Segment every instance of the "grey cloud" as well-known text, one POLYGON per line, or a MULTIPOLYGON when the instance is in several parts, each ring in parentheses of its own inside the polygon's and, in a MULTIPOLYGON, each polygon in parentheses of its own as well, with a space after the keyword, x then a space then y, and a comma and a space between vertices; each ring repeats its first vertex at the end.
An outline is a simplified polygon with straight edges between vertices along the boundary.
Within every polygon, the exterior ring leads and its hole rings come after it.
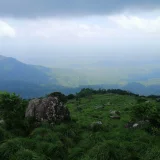
POLYGON ((76 16, 97 15, 101 15, 105 14, 116 13, 124 10, 133 9, 148 10, 159 9, 160 7, 160 0, 0 0, 0 16, 3 17, 14 17, 25 18, 36 17, 57 16, 76 16))

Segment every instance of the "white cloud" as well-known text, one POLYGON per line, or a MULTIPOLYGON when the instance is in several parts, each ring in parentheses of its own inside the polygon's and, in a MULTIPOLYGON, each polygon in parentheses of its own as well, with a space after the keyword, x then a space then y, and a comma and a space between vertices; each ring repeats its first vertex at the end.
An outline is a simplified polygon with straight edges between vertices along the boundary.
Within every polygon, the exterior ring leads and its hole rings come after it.
POLYGON ((124 13, 123 15, 101 16, 97 16, 78 18, 73 18, 67 19, 61 18, 57 18, 49 17, 51 18, 33 19, 18 19, 10 18, 2 19, 5 21, 0 21, 0 36, 7 36, 12 37, 16 36, 13 40, 7 39, 2 41, 0 45, 0 49, 5 53, 13 53, 21 55, 26 56, 30 55, 32 58, 32 54, 37 55, 34 57, 38 57, 38 54, 44 54, 47 58, 47 55, 54 55, 58 56, 65 55, 90 55, 94 54, 99 56, 102 55, 117 55, 115 56, 121 55, 125 58, 128 54, 129 59, 134 53, 137 58, 140 54, 143 58, 146 54, 151 55, 157 56, 158 55, 160 36, 160 19, 159 14, 154 15, 150 16, 150 14, 146 15, 138 15, 127 15, 130 13, 124 13))
POLYGON ((159 36, 160 30, 160 16, 157 15, 152 17, 139 15, 128 15, 126 12, 122 15, 104 16, 87 17, 75 19, 74 18, 70 19, 47 18, 39 19, 5 19, 5 21, 0 21, 0 36, 7 36, 14 37, 16 34, 16 40, 23 42, 26 44, 31 43, 43 43, 43 45, 47 44, 60 44, 58 45, 70 43, 74 45, 75 43, 90 44, 107 43, 111 44, 115 43, 119 44, 125 41, 125 42, 130 40, 134 43, 141 39, 145 39, 145 41, 152 41, 156 38, 160 38, 159 36), (8 25, 8 24, 12 24, 12 27, 8 25))
MULTIPOLYGON (((92 17, 76 19, 61 19, 53 18, 25 20, 19 19, 11 21, 16 31, 16 37, 20 39, 22 38, 24 39, 37 38, 42 40, 44 39, 48 39, 48 41, 57 42, 65 41, 67 42, 71 41, 73 43, 77 41, 88 42, 97 41, 100 39, 103 41, 113 39, 121 39, 136 37, 141 37, 141 38, 153 36, 152 38, 160 34, 160 17, 156 16, 151 18, 143 16, 139 16, 131 15, 123 14, 125 15, 108 16, 106 20, 106 16, 96 17, 92 17)), ((7 32, 10 36, 15 36, 15 31, 10 26, 5 23, 8 27, 9 33, 7 32)))
POLYGON ((152 33, 160 33, 160 16, 156 17, 151 19, 152 18, 143 18, 135 16, 128 16, 122 15, 119 15, 115 16, 109 16, 108 19, 113 22, 115 23, 119 26, 125 29, 137 31, 152 33))
POLYGON ((103 37, 107 37, 113 34, 114 34, 114 30, 106 26, 102 26, 96 23, 83 22, 76 20, 67 20, 61 19, 63 20, 53 19, 41 19, 39 20, 35 20, 17 21, 17 23, 15 26, 18 32, 17 33, 17 37, 24 37, 22 38, 31 37, 35 37, 47 39, 53 39, 57 40, 60 39, 75 40, 81 38, 92 38, 103 37))
POLYGON ((1 20, 0 21, 0 37, 15 37, 16 36, 16 32, 10 25, 5 22, 1 20))

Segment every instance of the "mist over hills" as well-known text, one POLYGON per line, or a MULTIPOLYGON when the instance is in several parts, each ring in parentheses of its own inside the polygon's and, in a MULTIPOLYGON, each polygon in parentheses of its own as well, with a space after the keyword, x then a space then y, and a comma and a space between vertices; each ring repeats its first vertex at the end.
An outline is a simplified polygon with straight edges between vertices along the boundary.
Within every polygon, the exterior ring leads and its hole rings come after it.
POLYGON ((15 92, 26 98, 38 97, 43 96, 48 93, 55 91, 59 91, 67 94, 74 93, 78 92, 81 88, 85 88, 87 87, 95 89, 103 88, 106 89, 122 89, 127 90, 133 92, 137 94, 145 95, 156 94, 160 94, 160 71, 157 66, 148 70, 142 64, 141 69, 135 67, 134 69, 128 65, 129 67, 122 63, 115 63, 115 65, 113 61, 105 61, 97 63, 93 63, 91 66, 87 65, 82 68, 66 68, 68 69, 62 68, 49 68, 41 66, 35 65, 26 64, 19 61, 11 57, 0 56, 0 90, 3 91, 15 92))

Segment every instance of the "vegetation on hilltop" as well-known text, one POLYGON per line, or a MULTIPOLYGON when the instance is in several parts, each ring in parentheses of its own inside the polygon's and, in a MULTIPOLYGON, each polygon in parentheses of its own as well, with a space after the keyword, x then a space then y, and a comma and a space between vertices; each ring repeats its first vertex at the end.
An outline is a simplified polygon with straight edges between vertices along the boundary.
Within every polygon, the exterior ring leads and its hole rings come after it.
POLYGON ((77 93, 66 96, 60 93, 52 93, 50 95, 59 97, 67 106, 70 111, 71 117, 71 121, 67 121, 60 124, 52 125, 45 123, 43 123, 38 127, 33 126, 33 119, 25 119, 25 111, 28 101, 21 98, 15 94, 3 93, 0 94, 0 116, 4 121, 0 120, 0 159, 5 160, 83 160, 160 160, 160 153, 159 149, 160 145, 160 103, 156 100, 160 97, 153 96, 147 97, 141 96, 122 90, 106 90, 102 89, 96 90, 86 88, 77 93), (113 111, 118 111, 120 115, 120 119, 114 119, 110 118, 110 113, 113 111), (137 124, 139 125, 133 128, 133 125, 137 124), (142 123, 147 122, 145 125, 142 123))

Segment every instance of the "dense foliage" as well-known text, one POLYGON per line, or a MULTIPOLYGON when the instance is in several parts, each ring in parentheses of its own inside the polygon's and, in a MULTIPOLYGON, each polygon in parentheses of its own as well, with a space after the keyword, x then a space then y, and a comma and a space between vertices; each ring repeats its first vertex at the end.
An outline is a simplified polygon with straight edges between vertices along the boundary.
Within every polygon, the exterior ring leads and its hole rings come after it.
POLYGON ((121 90, 105 90, 101 89, 97 90, 87 88, 82 90, 75 95, 71 94, 66 96, 58 92, 49 94, 52 96, 58 96, 66 105, 69 109, 71 114, 71 121, 52 126, 46 123, 41 124, 38 128, 32 125, 32 121, 28 119, 25 119, 25 111, 28 101, 21 98, 14 94, 4 93, 0 93, 0 159, 3 160, 160 160, 160 153, 159 149, 160 145, 160 103, 153 97, 141 97, 135 94, 121 90), (114 119, 110 118, 110 111, 118 111, 120 115, 121 119, 114 119), (136 123, 135 127, 132 126, 136 123))

